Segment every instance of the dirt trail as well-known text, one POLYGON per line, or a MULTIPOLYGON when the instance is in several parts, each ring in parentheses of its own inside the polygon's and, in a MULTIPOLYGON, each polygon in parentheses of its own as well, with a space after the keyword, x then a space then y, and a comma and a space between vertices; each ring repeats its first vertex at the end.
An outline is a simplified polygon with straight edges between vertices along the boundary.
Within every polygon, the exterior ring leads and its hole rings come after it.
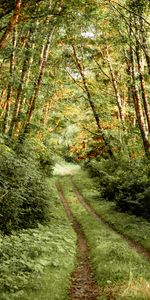
POLYGON ((77 254, 78 252, 77 261, 77 266, 75 271, 72 276, 72 282, 71 287, 69 291, 69 296, 70 300, 96 300, 96 299, 100 294, 100 289, 96 283, 90 264, 88 256, 89 256, 89 252, 87 242, 84 234, 79 224, 74 217, 70 208, 68 202, 65 197, 63 190, 59 182, 60 181, 56 181, 56 186, 60 196, 60 198, 65 209, 67 215, 72 224, 73 227, 77 235, 77 254))
POLYGON ((74 182, 73 181, 72 177, 70 177, 70 179, 72 186, 73 192, 74 192, 76 196, 79 201, 88 212, 97 220, 103 223, 112 230, 116 232, 118 234, 125 240, 128 242, 129 246, 135 249, 138 253, 143 255, 144 256, 150 261, 150 252, 146 249, 139 243, 133 240, 122 233, 118 230, 111 224, 107 221, 99 214, 98 215, 90 205, 86 203, 82 195, 79 191, 74 182))

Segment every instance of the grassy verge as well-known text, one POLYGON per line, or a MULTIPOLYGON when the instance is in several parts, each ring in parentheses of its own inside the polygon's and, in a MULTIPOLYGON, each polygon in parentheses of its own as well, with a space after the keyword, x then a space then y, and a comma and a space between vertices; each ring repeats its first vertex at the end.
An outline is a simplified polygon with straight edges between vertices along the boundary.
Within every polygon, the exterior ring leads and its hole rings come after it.
POLYGON ((68 300, 67 292, 70 282, 70 275, 74 268, 76 253, 76 237, 74 232, 66 217, 64 210, 57 197, 55 187, 52 192, 53 196, 53 205, 51 205, 51 212, 50 223, 46 226, 42 226, 40 225, 38 229, 23 230, 17 233, 4 237, 0 234, 0 300, 12 300, 16 299, 23 300, 45 300, 49 299, 54 300, 68 300))
POLYGON ((72 178, 74 182, 81 192, 81 193, 86 201, 88 203, 93 207, 97 214, 99 214, 107 221, 111 224, 118 230, 122 233, 127 235, 127 236, 140 243, 147 249, 150 250, 150 223, 143 219, 144 218, 139 218, 133 215, 130 215, 126 213, 121 213, 116 211, 115 208, 115 203, 113 202, 104 201, 103 199, 100 199, 98 190, 97 189, 97 184, 94 179, 89 178, 86 172, 81 171, 72 178))
POLYGON ((109 229, 103 224, 94 219, 82 206, 78 201, 75 196, 68 184, 68 179, 64 178, 62 181, 63 188, 67 199, 75 217, 82 227, 87 239, 89 245, 90 253, 90 257, 93 267, 95 271, 97 281, 100 286, 104 288, 101 296, 99 299, 116 299, 140 299, 138 300, 150 299, 150 288, 149 284, 150 276, 150 266, 145 258, 141 256, 128 246, 126 241, 122 240, 120 236, 109 229))

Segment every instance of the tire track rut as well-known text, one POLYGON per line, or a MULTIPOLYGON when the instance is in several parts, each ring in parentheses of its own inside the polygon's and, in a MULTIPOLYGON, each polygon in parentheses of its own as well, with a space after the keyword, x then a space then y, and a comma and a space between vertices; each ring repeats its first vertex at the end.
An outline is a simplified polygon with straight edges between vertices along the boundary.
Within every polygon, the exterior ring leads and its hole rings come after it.
POLYGON ((101 222, 107 226, 109 228, 115 232, 122 237, 122 239, 126 240, 131 248, 133 248, 135 251, 144 256, 150 261, 150 252, 146 249, 139 243, 136 241, 135 241, 119 231, 119 230, 115 229, 117 228, 111 224, 107 221, 99 214, 97 214, 91 206, 91 205, 86 203, 83 196, 82 195, 73 181, 72 175, 71 177, 70 175, 70 179, 73 191, 75 194, 78 200, 86 210, 87 211, 97 220, 100 222, 101 222))
POLYGON ((59 179, 56 183, 56 187, 59 193, 61 201, 63 205, 66 212, 68 218, 72 224, 72 226, 75 231, 77 235, 77 265, 72 277, 71 287, 68 294, 69 294, 69 299, 72 300, 96 300, 97 297, 100 296, 100 288, 97 284, 95 280, 94 275, 92 271, 89 259, 89 251, 86 239, 81 227, 74 217, 67 200, 65 197, 63 190, 59 181, 59 179))

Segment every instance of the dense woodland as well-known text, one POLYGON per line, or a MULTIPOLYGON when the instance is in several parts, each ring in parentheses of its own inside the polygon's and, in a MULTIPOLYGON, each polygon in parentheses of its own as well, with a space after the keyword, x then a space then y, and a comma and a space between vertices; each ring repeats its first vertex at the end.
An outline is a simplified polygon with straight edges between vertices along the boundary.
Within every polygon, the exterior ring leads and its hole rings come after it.
MULTIPOLYGON (((7 298, 4 294, 0 294, 1 300, 14 299, 27 299, 15 294, 29 284, 28 275, 31 271, 36 274, 43 268, 45 262, 36 268, 33 259, 44 252, 46 240, 49 248, 51 236, 56 232, 54 244, 58 242, 57 237, 62 235, 71 236, 67 247, 73 257, 74 234, 64 225, 59 226, 57 206, 60 210, 56 194, 49 180, 53 180, 53 167, 59 161, 60 157, 69 162, 80 165, 94 181, 97 192, 96 197, 98 201, 104 200, 114 203, 116 211, 135 216, 144 222, 150 221, 150 40, 150 0, 0 0, 0 233, 1 250, 0 255, 1 268, 0 292, 12 292, 11 298, 7 298), (12 272, 13 279, 9 277, 9 260, 12 254, 12 262, 17 255, 15 268, 12 272), (57 226, 50 232, 45 226, 56 219, 57 226), (23 251, 24 255, 20 264, 20 274, 17 260, 23 251), (10 247, 14 251, 10 253, 10 247), (26 240, 28 245, 24 246, 26 240)), ((62 249, 66 242, 59 238, 64 245, 60 246, 60 257, 64 254, 62 249)), ((73 270, 71 261, 68 273, 73 270)), ((66 299, 59 296, 53 299, 66 299)), ((52 267, 58 267, 56 262, 52 267)))
POLYGON ((149 138, 150 124, 149 95, 150 72, 149 33, 150 24, 149 13, 149 1, 138 0, 118 1, 29 1, 17 0, 19 1, 1 1, 0 8, 0 90, 1 100, 0 104, 1 156, 1 211, 1 229, 9 232, 13 228, 30 226, 45 218, 44 203, 42 210, 39 206, 39 212, 34 211, 37 201, 35 195, 40 198, 36 186, 37 179, 41 182, 41 189, 45 191, 42 172, 50 173, 55 155, 62 155, 65 159, 80 162, 94 175, 99 178, 99 183, 104 199, 115 200, 119 209, 141 215, 149 219, 150 215, 149 204, 149 171, 150 142, 149 138), (25 218, 21 222, 22 214, 27 216, 27 223, 25 218), (29 211, 31 215, 31 224, 28 220, 29 211), (36 220, 32 220, 32 209, 36 220), (31 186, 31 192, 29 188, 29 181, 31 186))

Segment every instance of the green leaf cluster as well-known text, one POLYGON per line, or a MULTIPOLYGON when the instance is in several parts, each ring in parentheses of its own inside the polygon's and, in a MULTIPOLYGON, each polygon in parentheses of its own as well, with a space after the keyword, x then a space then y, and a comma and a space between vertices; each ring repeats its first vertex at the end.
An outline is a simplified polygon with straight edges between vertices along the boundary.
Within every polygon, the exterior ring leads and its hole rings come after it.
POLYGON ((37 145, 35 147, 35 143, 30 141, 25 145, 17 145, 15 151, 4 144, 0 145, 0 153, 1 151, 0 160, 0 229, 6 234, 10 233, 13 230, 24 228, 33 228, 37 227, 38 223, 44 223, 48 220, 50 205, 53 200, 53 195, 49 187, 47 180, 47 175, 50 175, 52 168, 52 162, 50 154, 47 154, 46 147, 37 145))
POLYGON ((110 201, 115 201, 117 209, 123 212, 127 212, 133 214, 137 216, 141 216, 149 220, 150 220, 150 211, 149 207, 150 201, 150 187, 149 189, 150 181, 149 175, 150 173, 150 168, 149 161, 144 159, 134 160, 135 161, 124 158, 121 159, 117 158, 114 160, 106 160, 102 159, 99 161, 94 160, 86 164, 86 168, 88 169, 90 176, 96 178, 97 183, 97 187, 99 191, 99 197, 105 200, 110 201))

